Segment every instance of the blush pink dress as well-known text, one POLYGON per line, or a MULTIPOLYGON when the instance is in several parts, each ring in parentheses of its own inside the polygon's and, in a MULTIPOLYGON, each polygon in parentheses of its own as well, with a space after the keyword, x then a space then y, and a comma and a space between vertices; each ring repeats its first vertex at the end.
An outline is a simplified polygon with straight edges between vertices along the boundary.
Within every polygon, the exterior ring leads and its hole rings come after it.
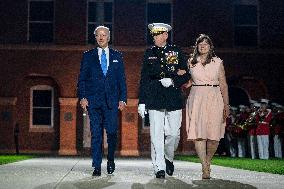
POLYGON ((224 137, 225 127, 225 122, 223 122, 223 115, 224 103, 228 104, 228 89, 225 77, 225 73, 223 63, 221 59, 215 56, 210 63, 204 66, 199 62, 193 66, 190 66, 190 70, 192 78, 192 85, 189 96, 187 100, 186 111, 186 125, 187 135, 189 140, 202 139, 207 139, 219 141, 220 139, 224 137), (196 85, 205 85, 203 84, 218 85, 217 87, 209 86, 193 86, 196 85))

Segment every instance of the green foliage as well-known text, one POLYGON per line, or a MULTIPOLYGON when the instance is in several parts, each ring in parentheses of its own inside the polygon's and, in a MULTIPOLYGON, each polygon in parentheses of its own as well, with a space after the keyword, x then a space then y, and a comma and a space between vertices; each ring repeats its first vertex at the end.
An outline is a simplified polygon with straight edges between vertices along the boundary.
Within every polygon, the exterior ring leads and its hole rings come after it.
POLYGON ((37 156, 29 155, 0 155, 0 165, 14 162, 28 159, 34 158, 37 156))
MULTIPOLYGON (((284 159, 280 159, 272 158, 268 160, 253 159, 247 158, 237 158, 218 156, 214 156, 212 160, 212 164, 221 166, 234 168, 248 170, 262 172, 284 175, 284 159)), ((176 160, 180 160, 192 162, 200 162, 198 157, 194 156, 176 156, 176 160)))

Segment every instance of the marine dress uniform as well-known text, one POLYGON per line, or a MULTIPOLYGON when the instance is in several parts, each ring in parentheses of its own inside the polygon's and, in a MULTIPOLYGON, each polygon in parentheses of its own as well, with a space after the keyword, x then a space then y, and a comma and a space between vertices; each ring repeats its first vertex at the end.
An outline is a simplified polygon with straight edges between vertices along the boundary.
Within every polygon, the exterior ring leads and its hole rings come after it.
POLYGON ((283 157, 282 152, 282 142, 283 138, 281 138, 281 134, 283 134, 284 127, 283 122, 284 124, 284 113, 281 109, 281 105, 276 104, 278 105, 276 105, 277 110, 275 111, 277 111, 273 117, 272 122, 271 120, 273 141, 274 156, 277 158, 281 158, 283 157))
POLYGON ((262 109, 259 114, 259 121, 256 130, 257 140, 259 156, 260 159, 269 159, 269 144, 270 126, 270 122, 272 118, 272 111, 266 107, 268 103, 268 100, 266 99, 261 99, 262 106, 265 106, 265 109, 262 109))
POLYGON ((249 117, 247 122, 248 124, 248 130, 249 142, 250 154, 252 159, 256 159, 258 156, 257 138, 256 133, 256 129, 259 122, 259 113, 260 103, 256 102, 252 105, 252 111, 249 117))
MULTIPOLYGON (((151 153, 152 162, 157 179, 158 178, 164 178, 164 170, 166 170, 169 175, 173 175, 174 168, 173 164, 174 152, 178 145, 180 137, 180 129, 182 118, 182 108, 184 107, 185 101, 182 94, 181 86, 187 82, 190 78, 187 65, 187 60, 182 51, 174 45, 167 44, 163 47, 153 46, 145 51, 141 74, 139 97, 139 106, 138 111, 141 112, 141 107, 145 106, 149 113, 150 125, 151 153), (170 86, 166 87, 160 81, 167 77, 172 82, 170 86), (176 73, 179 69, 186 70, 185 74, 180 76, 176 73), (161 177, 158 174, 162 172, 161 177)), ((151 35, 158 35, 164 32, 168 32, 171 28, 168 24, 159 23, 150 25, 148 27, 151 31, 151 35)))
POLYGON ((249 116, 249 114, 246 110, 247 107, 243 105, 239 105, 240 111, 240 113, 238 117, 237 125, 236 129, 237 133, 237 139, 238 153, 238 157, 246 157, 247 145, 246 147, 247 141, 247 131, 245 127, 244 129, 244 125, 249 116))

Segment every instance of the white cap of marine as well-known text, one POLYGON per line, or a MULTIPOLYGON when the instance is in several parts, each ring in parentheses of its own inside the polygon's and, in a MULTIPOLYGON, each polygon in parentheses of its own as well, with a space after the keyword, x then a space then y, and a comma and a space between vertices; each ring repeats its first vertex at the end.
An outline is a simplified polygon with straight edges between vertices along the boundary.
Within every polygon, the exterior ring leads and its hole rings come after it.
POLYGON ((164 32, 169 32, 172 28, 169 24, 161 23, 152 23, 148 25, 148 29, 149 29, 151 34, 154 35, 160 34, 164 32))
POLYGON ((257 101, 251 99, 250 101, 249 99, 251 105, 252 104, 253 104, 257 102, 257 101))
POLYGON ((260 101, 261 103, 265 103, 268 104, 269 100, 267 99, 261 99, 260 101))
POLYGON ((255 108, 256 107, 260 107, 262 105, 259 103, 254 103, 255 108))

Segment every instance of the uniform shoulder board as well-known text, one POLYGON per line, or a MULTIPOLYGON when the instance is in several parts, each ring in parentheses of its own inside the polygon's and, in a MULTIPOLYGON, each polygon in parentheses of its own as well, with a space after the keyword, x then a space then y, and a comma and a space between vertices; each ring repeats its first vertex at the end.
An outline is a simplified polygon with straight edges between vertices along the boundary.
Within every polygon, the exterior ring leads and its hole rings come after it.
POLYGON ((84 54, 92 53, 90 52, 92 51, 96 48, 92 48, 94 49, 91 49, 84 51, 84 54))
POLYGON ((113 53, 116 53, 120 55, 122 55, 122 53, 116 49, 111 49, 115 52, 113 53))
POLYGON ((177 46, 173 44, 172 44, 167 44, 169 45, 167 46, 173 48, 177 46))
POLYGON ((120 53, 121 52, 116 49, 111 49, 116 53, 120 53))
POLYGON ((153 47, 150 47, 146 49, 144 53, 145 54, 146 54, 150 53, 153 49, 153 47))
POLYGON ((174 44, 170 46, 172 47, 172 48, 179 51, 180 49, 180 47, 174 44))

